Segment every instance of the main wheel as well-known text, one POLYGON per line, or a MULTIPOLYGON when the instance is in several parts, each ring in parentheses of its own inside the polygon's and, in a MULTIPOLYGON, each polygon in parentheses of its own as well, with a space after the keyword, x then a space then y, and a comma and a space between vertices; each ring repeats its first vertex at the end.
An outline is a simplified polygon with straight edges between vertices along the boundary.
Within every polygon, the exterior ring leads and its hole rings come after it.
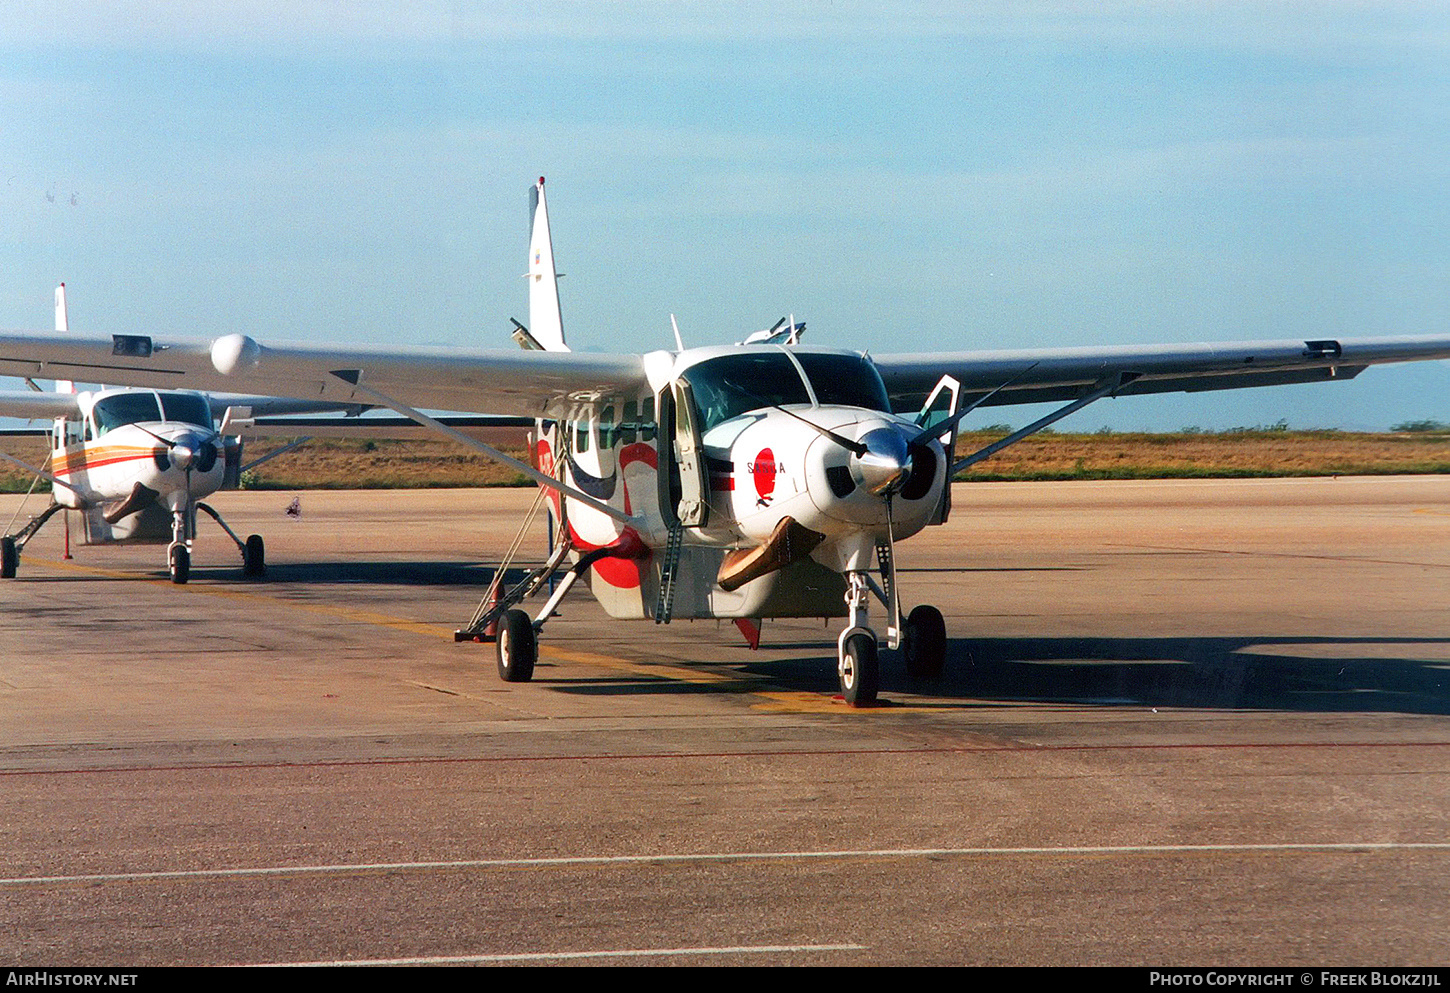
POLYGON ((14 578, 17 574, 19 553, 14 538, 7 536, 0 538, 0 578, 14 578))
POLYGON ((189 578, 190 558, 189 550, 183 545, 175 545, 170 547, 168 554, 168 564, 171 581, 175 584, 185 584, 189 578))
POLYGON ((537 641, 531 618, 523 610, 511 609, 499 620, 496 638, 497 666, 500 678, 506 682, 528 682, 533 675, 537 654, 537 641))
POLYGON ((919 605, 910 612, 904 624, 903 653, 908 674, 913 678, 934 680, 941 676, 945 664, 946 644, 946 634, 943 616, 937 608, 927 605, 919 605))
POLYGON ((265 575, 266 569, 265 565, 264 542, 260 535, 253 534, 247 538, 243 549, 244 577, 259 578, 265 575))
POLYGON ((847 638, 839 666, 839 677, 842 696, 847 704, 854 707, 867 706, 875 701, 879 690, 880 672, 876 638, 864 633, 856 633, 847 638))

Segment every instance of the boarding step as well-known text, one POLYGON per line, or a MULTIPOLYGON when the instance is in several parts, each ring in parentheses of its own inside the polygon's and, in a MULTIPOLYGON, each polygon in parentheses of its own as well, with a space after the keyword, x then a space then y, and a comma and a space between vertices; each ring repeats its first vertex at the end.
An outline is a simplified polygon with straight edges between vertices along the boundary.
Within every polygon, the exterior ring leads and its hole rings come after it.
POLYGON ((673 602, 684 527, 680 522, 676 521, 670 528, 666 546, 661 563, 659 591, 654 613, 654 619, 657 624, 669 624, 672 614, 673 602))

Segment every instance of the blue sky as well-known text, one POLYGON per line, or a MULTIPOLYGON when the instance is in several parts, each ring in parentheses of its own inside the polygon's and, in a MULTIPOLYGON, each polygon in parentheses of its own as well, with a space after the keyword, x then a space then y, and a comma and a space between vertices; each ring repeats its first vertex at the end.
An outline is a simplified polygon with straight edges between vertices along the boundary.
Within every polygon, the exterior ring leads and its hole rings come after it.
MULTIPOLYGON (((676 312, 687 343, 731 342, 791 311, 809 323, 811 343, 895 351, 1450 332, 1450 5, 1336 2, 852 3, 152 3, 57 1, 0 5, 1 327, 48 327, 53 283, 69 283, 73 327, 100 333, 149 330, 204 337, 241 330, 262 339, 508 346, 508 316, 525 317, 526 187, 547 175, 569 341, 577 348, 641 351, 670 345, 669 313, 676 312)), ((1106 402, 1073 416, 1063 428, 1221 426, 1289 421, 1296 426, 1376 427, 1419 417, 1450 421, 1450 362, 1368 371, 1354 384, 1106 402)), ((1026 421, 1026 411, 984 411, 983 421, 1026 421)))

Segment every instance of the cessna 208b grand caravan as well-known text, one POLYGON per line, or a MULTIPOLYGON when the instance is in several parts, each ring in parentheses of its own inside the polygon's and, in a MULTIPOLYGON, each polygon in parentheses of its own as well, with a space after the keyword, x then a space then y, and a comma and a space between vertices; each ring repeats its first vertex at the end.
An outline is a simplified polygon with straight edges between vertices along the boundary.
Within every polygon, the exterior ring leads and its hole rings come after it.
MULTIPOLYGON (((55 419, 51 429, 5 433, 43 433, 52 441, 48 469, 34 467, 1 452, 1 457, 52 483, 52 503, 17 532, 0 536, 0 578, 15 577, 23 547, 56 513, 79 511, 84 544, 166 543, 169 575, 176 584, 188 580, 198 509, 212 517, 235 543, 242 557, 244 576, 257 579, 265 575, 264 542, 258 534, 242 540, 204 499, 221 488, 237 485, 242 471, 282 453, 281 448, 248 465, 241 464, 242 442, 236 433, 255 424, 255 415, 344 410, 356 413, 358 405, 232 394, 205 395, 191 390, 119 388, 76 392, 73 381, 59 379, 54 392, 0 392, 0 416, 55 419)), ((69 327, 64 283, 56 289, 56 330, 64 334, 69 327)), ((93 365, 86 372, 104 372, 93 365)))
POLYGON ((136 334, 89 338, 32 333, 0 334, 0 375, 93 375, 113 382, 207 389, 245 388, 321 402, 379 405, 496 457, 539 483, 552 515, 552 549, 545 564, 510 586, 503 567, 461 640, 496 640, 499 674, 511 682, 532 677, 538 636, 570 586, 586 574, 594 594, 611 617, 668 621, 687 618, 732 618, 754 643, 764 618, 845 617, 836 652, 841 695, 854 706, 874 701, 879 687, 879 637, 869 618, 873 598, 884 607, 886 645, 902 651, 909 672, 926 677, 941 672, 947 637, 940 611, 920 605, 902 617, 895 566, 894 543, 947 519, 954 473, 1104 397, 1352 379, 1371 364, 1450 358, 1450 336, 1307 340, 879 355, 802 346, 794 319, 735 347, 683 348, 639 354, 573 354, 565 343, 542 178, 530 191, 532 224, 528 263, 530 326, 514 332, 520 351, 375 348, 354 345, 266 344, 239 332, 204 341, 136 334), (463 436, 418 408, 533 417, 530 465, 463 436), (960 457, 955 453, 956 428, 965 414, 983 405, 1058 402, 1058 409, 982 450, 960 457), (532 618, 519 605, 551 586, 554 592, 532 618))

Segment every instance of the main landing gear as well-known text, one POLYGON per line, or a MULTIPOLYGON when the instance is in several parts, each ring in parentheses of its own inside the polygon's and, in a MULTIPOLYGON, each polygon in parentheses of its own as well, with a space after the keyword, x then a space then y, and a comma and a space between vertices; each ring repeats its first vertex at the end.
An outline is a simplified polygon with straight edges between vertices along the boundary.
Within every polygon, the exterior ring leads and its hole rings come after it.
POLYGON ((54 515, 65 508, 61 504, 53 502, 45 510, 30 521, 19 531, 14 534, 0 537, 0 578, 14 578, 17 573, 20 555, 24 547, 39 529, 54 515))
MULTIPOLYGON (((206 503, 198 501, 194 506, 212 517, 235 543, 242 558, 244 577, 251 579, 262 579, 266 574, 264 540, 260 535, 252 534, 244 541, 232 530, 215 510, 206 503)), ((195 530, 193 512, 192 517, 192 532, 195 530)), ((185 582, 181 579, 175 582, 185 582)))
MULTIPOLYGON (((214 509, 201 501, 172 512, 172 539, 167 548, 167 568, 171 582, 184 585, 188 580, 191 566, 191 551, 196 529, 195 517, 198 509, 210 515, 234 541, 242 557, 243 576, 257 580, 265 575, 265 551, 262 536, 253 534, 244 541, 238 537, 214 509)), ((21 553, 26 544, 53 515, 66 508, 58 503, 52 503, 17 533, 0 537, 0 578, 14 578, 17 573, 21 553)))

